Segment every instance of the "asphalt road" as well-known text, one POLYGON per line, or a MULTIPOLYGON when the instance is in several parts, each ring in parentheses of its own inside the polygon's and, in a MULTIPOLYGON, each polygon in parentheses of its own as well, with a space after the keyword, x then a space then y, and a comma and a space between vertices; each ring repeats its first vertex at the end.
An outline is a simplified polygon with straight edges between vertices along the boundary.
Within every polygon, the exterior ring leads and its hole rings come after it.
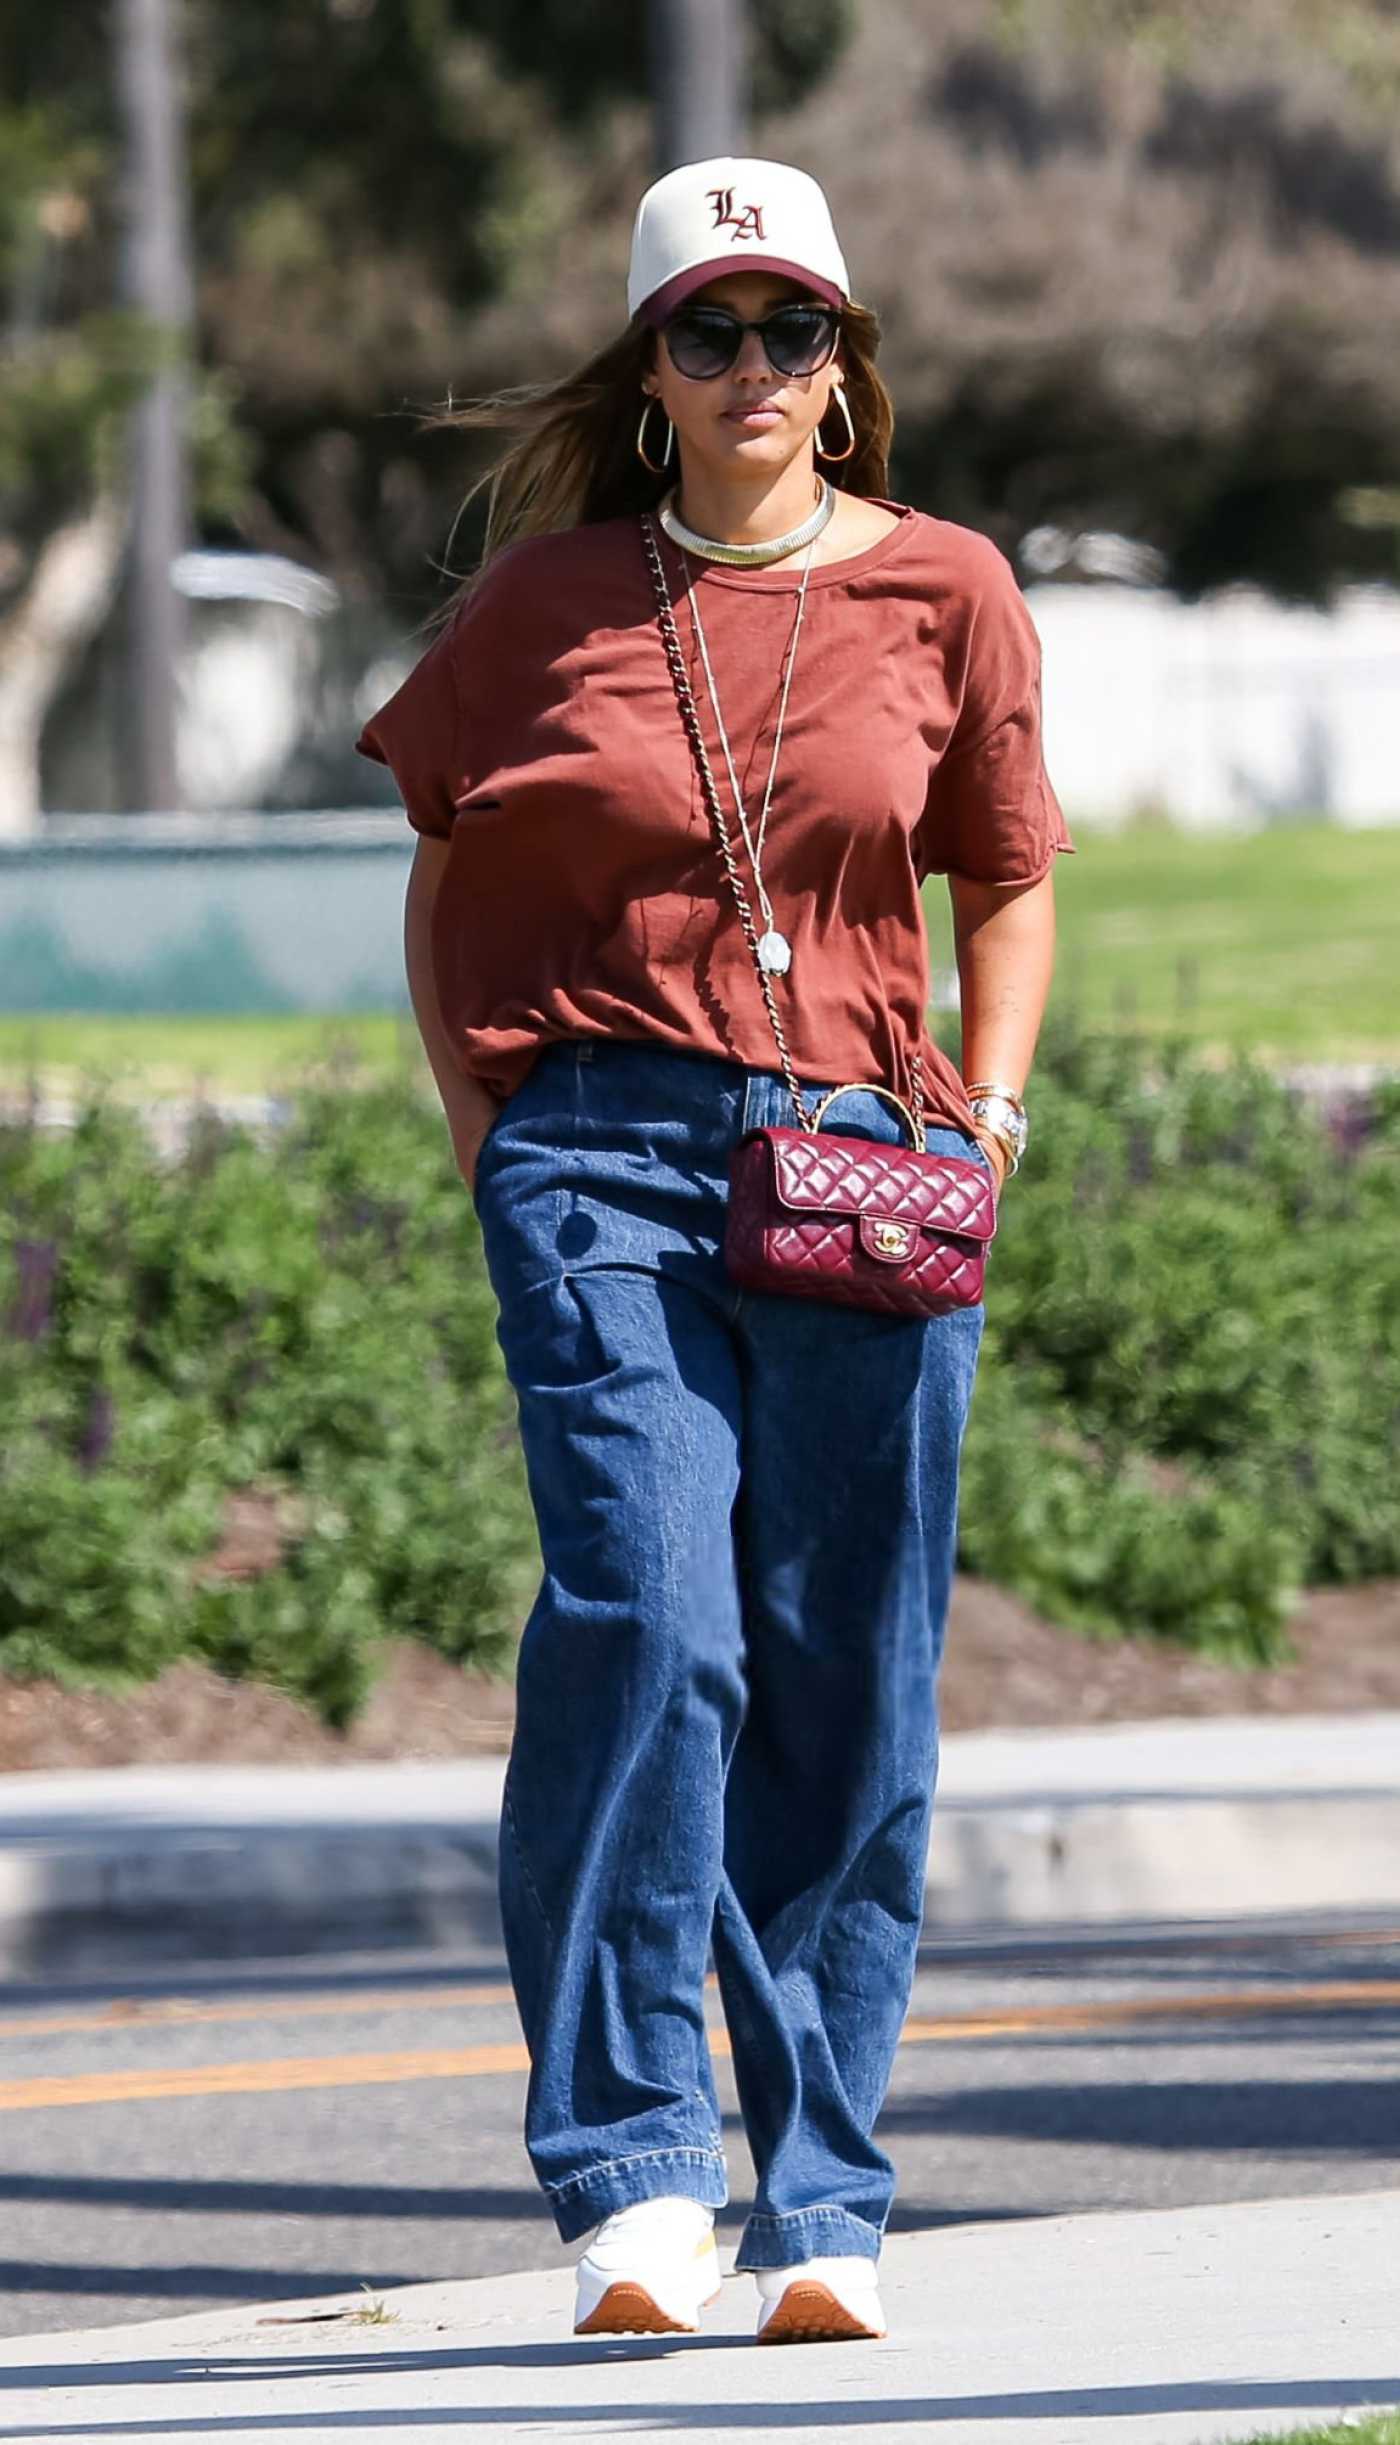
MULTIPOLYGON (((264 2301, 571 2262, 581 2245, 558 2242, 519 2141, 527 2068, 504 1965, 433 1958, 199 1969, 139 1988, 0 1989, 0 2332, 10 2335, 107 2324, 230 2302, 264 2301)), ((878 2134, 900 2170, 891 2230, 1098 2208, 1167 2206, 1400 2185, 1400 1927, 1351 1924, 989 1945, 970 1940, 926 1949, 878 2134)), ((717 2221, 721 2248, 734 2243, 752 2176, 712 1980, 710 2014, 734 2197, 717 2221)))

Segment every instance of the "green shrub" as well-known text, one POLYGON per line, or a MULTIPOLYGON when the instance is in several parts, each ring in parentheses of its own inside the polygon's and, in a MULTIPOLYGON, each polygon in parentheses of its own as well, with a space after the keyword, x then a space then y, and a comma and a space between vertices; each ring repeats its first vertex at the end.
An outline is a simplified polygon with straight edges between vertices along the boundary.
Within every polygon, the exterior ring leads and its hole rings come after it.
POLYGON ((959 1554, 966 1568, 1019 1592, 1042 1613, 1062 1624, 1109 1636, 1129 1630, 1196 1646, 1238 1663, 1266 1661, 1278 1652, 1281 1633, 1296 1596, 1302 1558, 1298 1537, 1242 1494, 1212 1482, 1163 1473, 1139 1450, 1110 1455, 1086 1443, 1056 1404, 1050 1382, 1032 1366, 991 1356, 979 1375, 963 1463, 959 1554))
POLYGON ((1324 1122, 1248 1059, 1217 1071, 1178 1044, 1147 1056, 1130 1042, 1048 1034, 1035 1073, 1035 1146, 1005 1198, 988 1274, 988 1330, 965 1456, 961 1543, 970 1567, 995 1573, 1054 1617, 1093 1629, 1138 1628, 1241 1656, 1274 1656, 1298 1585, 1400 1571, 1400 1096, 1383 1097, 1377 1126, 1361 1154, 1339 1153, 1324 1122))
POLYGON ((8 1334, 0 1343, 0 1388, 8 1421, 0 1464, 0 1670, 118 1683, 148 1676, 180 1652, 199 1652, 223 1671, 269 1678, 343 1722, 364 1698, 384 1638, 409 1635, 488 1666, 508 1658, 534 1554, 533 1530, 472 1209, 451 1164, 440 1119, 405 1087, 394 1084, 305 1095, 291 1124, 267 1143, 210 1119, 177 1163, 157 1162, 137 1124, 96 1098, 70 1136, 14 1126, 0 1133, 8 1334), (276 1566, 240 1580, 208 1575, 225 1497, 249 1489, 288 1497, 296 1525, 276 1566))
MULTIPOLYGON (((97 1092, 71 1133, 0 1127, 0 1671, 114 1685, 151 1676, 180 1653, 280 1684, 343 1724, 363 1701, 386 1638, 415 1637, 460 1660, 504 1666, 538 1574, 538 1550, 473 1210, 453 1167, 440 1117, 405 1081, 307 1088, 268 1142, 208 1117, 178 1161, 157 1160, 139 1124, 97 1092), (243 1573, 212 1564, 233 1498, 257 1501, 276 1526, 272 1552, 243 1573)), ((1130 1628, 1246 1660, 1277 1656, 1299 1584, 1400 1571, 1400 1090, 1387 1093, 1365 1151, 1347 1156, 1268 1074, 1241 1060, 1220 1071, 1178 1046, 1151 1051, 1058 1025, 1043 1040, 1034 1086, 1035 1144, 1006 1198, 989 1270, 987 1337, 964 1455, 960 1548, 965 1565, 1018 1590, 1048 1616, 1104 1636, 1130 1628)))

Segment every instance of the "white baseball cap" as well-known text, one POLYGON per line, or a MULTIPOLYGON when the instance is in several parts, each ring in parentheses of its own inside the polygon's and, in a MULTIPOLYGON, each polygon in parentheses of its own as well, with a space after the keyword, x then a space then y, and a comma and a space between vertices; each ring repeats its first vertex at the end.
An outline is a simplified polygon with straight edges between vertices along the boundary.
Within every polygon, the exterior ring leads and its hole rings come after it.
POLYGON ((829 304, 839 306, 851 296, 847 271, 824 192, 812 176, 790 165, 762 159, 722 156, 678 166, 654 182, 643 194, 634 220, 627 292, 629 317, 644 309, 647 321, 658 327, 694 289, 732 269, 759 269, 797 279, 829 304))

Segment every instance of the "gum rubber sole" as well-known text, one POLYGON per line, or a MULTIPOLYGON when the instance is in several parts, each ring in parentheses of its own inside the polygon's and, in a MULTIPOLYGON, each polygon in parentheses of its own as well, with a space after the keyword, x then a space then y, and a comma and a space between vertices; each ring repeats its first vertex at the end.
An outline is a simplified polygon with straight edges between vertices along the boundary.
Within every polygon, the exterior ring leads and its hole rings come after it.
MULTIPOLYGON (((576 2335, 601 2334, 699 2332, 698 2323, 688 2323, 672 2316, 659 2306, 647 2289, 639 2282, 619 2280, 610 2285, 587 2318, 573 2328, 576 2335)), ((709 2303, 719 2298, 718 2289, 709 2296, 709 2303)))
POLYGON ((787 2285, 776 2307, 755 2338, 759 2343, 882 2338, 886 2330, 869 2324, 844 2306, 824 2282, 798 2279, 787 2285))

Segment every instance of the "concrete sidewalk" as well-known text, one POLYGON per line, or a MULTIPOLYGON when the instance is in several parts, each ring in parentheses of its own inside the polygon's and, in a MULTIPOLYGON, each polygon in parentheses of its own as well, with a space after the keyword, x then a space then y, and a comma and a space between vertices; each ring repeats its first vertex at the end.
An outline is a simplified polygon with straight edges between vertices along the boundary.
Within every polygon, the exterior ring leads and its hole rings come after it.
MULTIPOLYGON (((134 1970, 168 1961, 325 1949, 451 1946, 497 1950, 496 1845, 504 1757, 323 1769, 166 1768, 0 1776, 0 1973, 13 1976, 134 1970)), ((1400 1714, 1314 1718, 1193 1719, 1068 1731, 965 1734, 944 1741, 929 1866, 926 1922, 931 1929, 1080 1926, 1400 1908, 1400 1714)))
POLYGON ((11 2440, 160 2438, 165 2445, 253 2435, 324 2445, 349 2438, 427 2445, 457 2431, 482 2441, 710 2433, 739 2445, 780 2435, 791 2445, 839 2436, 844 2445, 937 2435, 938 2445, 1208 2445, 1305 2428, 1351 2410, 1400 2404, 1400 2193, 956 2227, 887 2240, 881 2265, 889 2335, 881 2341, 763 2348, 752 2342, 756 2294, 750 2276, 727 2274, 698 2337, 573 2339, 573 2268, 389 2291, 385 2323, 351 2323, 364 2297, 230 2311, 0 2345, 0 2437, 11 2440))

